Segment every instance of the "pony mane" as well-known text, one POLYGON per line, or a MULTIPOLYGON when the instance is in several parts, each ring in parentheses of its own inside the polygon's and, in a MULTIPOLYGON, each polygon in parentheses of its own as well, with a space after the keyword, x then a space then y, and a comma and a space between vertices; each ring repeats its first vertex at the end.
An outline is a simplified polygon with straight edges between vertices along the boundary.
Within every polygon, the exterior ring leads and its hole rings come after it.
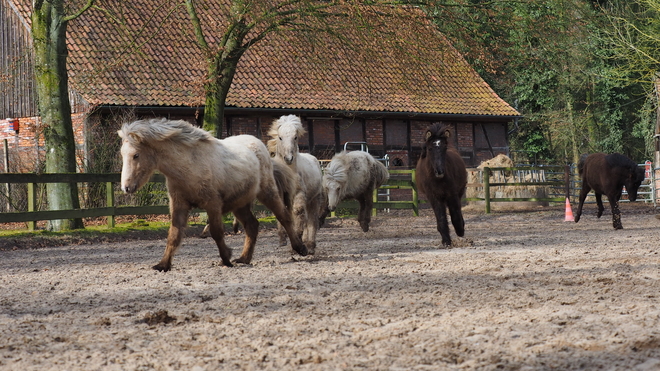
POLYGON ((268 134, 271 138, 276 139, 279 137, 278 129, 284 125, 291 126, 295 130, 295 134, 299 137, 303 136, 306 132, 302 125, 300 118, 298 116, 291 114, 293 115, 288 115, 282 116, 271 124, 268 134))
POLYGON ((267 148, 271 157, 275 157, 277 152, 277 140, 275 139, 271 139, 266 142, 267 148))
POLYGON ((346 152, 341 152, 333 157, 332 161, 330 163, 325 169, 324 174, 329 178, 339 183, 344 184, 347 182, 348 176, 346 166, 346 152))
MULTIPOLYGON (((450 137, 454 135, 453 127, 451 125, 445 124, 441 122, 438 122, 434 123, 428 128, 427 133, 427 137, 425 137, 425 142, 429 140, 431 138, 435 138, 439 137, 442 133, 448 130, 450 134, 450 137), (428 133, 430 133, 430 136, 428 136, 428 133)), ((452 145, 452 141, 448 141, 448 144, 452 145)))
POLYGON ((155 118, 153 119, 138 120, 130 123, 125 123, 118 132, 119 136, 133 145, 146 144, 156 142, 161 142, 167 140, 173 141, 190 147, 200 141, 206 141, 214 139, 212 135, 206 131, 196 127, 186 121, 180 120, 169 120, 165 118, 155 118))

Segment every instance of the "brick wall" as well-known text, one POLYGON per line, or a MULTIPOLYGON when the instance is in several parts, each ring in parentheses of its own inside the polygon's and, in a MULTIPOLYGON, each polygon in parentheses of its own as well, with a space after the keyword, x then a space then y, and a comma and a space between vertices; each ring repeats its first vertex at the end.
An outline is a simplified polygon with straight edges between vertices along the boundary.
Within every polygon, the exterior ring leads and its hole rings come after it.
POLYGON ((366 139, 367 145, 375 150, 383 150, 384 146, 383 124, 382 120, 366 120, 365 124, 366 126, 366 139))
POLYGON ((424 142, 424 136, 427 130, 431 124, 427 121, 411 121, 411 134, 410 132, 411 147, 422 147, 424 142))
MULTIPOLYGON (((23 118, 18 118, 19 124, 19 129, 16 133, 11 127, 10 121, 7 119, 0 120, 0 140, 7 140, 9 159, 9 169, 4 169, 4 143, 2 147, 0 170, 12 172, 31 172, 42 171, 41 167, 44 161, 45 155, 45 147, 44 138, 41 132, 40 122, 35 117, 27 117, 23 118)), ((74 136, 77 150, 79 154, 77 157, 81 168, 84 157, 82 156, 85 139, 84 130, 84 114, 74 114, 72 117, 74 136)))
POLYGON ((458 147, 461 148, 463 147, 472 148, 474 147, 473 124, 469 123, 461 123, 457 125, 456 133, 458 141, 458 147))
POLYGON ((230 122, 230 135, 236 135, 247 134, 251 135, 258 136, 259 129, 258 124, 259 120, 255 117, 231 117, 230 122))
MULTIPOLYGON (((10 152, 10 171, 40 171, 39 167, 43 162, 44 142, 35 118, 19 118, 20 128, 18 135, 10 129, 8 119, 0 120, 0 139, 7 139, 10 152)), ((400 146, 386 146, 383 119, 364 119, 365 140, 369 147, 370 152, 379 157, 387 153, 392 159, 399 158, 404 166, 414 167, 421 150, 424 134, 432 121, 410 120, 410 152, 400 146)), ((302 122, 308 134, 302 137, 299 143, 303 152, 310 152, 309 145, 310 141, 315 145, 311 152, 321 159, 332 158, 335 150, 335 119, 318 119, 308 120, 302 117, 302 122)), ((224 125, 223 136, 243 134, 255 135, 265 142, 268 138, 267 132, 271 124, 278 116, 260 115, 262 116, 230 116, 230 125, 224 125)), ((456 122, 455 127, 455 139, 459 149, 468 166, 475 166, 481 162, 491 158, 491 154, 483 148, 474 148, 477 142, 474 137, 475 123, 456 122)), ((86 132, 84 121, 85 113, 73 115, 74 132, 78 151, 79 169, 84 168, 85 154, 92 146, 85 147, 84 143, 86 132)), ((360 132, 356 121, 345 130, 355 129, 350 138, 359 139, 360 132)), ((172 119, 183 119, 192 123, 196 120, 191 117, 168 116, 172 119)), ((345 127, 348 120, 341 120, 345 127)), ((0 170, 4 170, 3 164, 0 162, 0 170)), ((502 148, 493 148, 499 153, 502 148)), ((105 128, 101 127, 101 130, 117 130, 105 128)), ((347 140, 348 130, 344 136, 347 140)))

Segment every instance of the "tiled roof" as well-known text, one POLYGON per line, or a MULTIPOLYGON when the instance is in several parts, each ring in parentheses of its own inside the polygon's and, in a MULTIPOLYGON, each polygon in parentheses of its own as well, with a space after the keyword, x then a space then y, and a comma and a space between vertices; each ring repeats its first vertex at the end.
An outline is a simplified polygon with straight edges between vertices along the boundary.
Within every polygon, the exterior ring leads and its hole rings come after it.
MULTIPOLYGON (((359 37, 352 27, 344 30, 343 36, 353 43, 343 44, 329 37, 319 43, 305 43, 304 36, 287 33, 273 34, 248 50, 239 63, 227 101, 227 106, 246 108, 309 109, 351 111, 377 111, 477 115, 518 116, 518 112, 496 95, 443 36, 423 22, 398 24, 390 19, 387 30, 388 36, 379 31, 367 41, 358 42, 359 37)), ((201 88, 206 67, 191 36, 186 36, 182 29, 189 28, 190 23, 184 9, 167 18, 164 7, 154 15, 154 9, 160 2, 153 0, 138 0, 128 3, 132 8, 124 11, 125 23, 131 32, 122 32, 119 27, 109 25, 100 10, 92 9, 69 24, 68 32, 70 85, 92 105, 166 106, 204 106, 204 95, 201 88)), ((218 2, 210 2, 204 19, 224 19, 218 2)))

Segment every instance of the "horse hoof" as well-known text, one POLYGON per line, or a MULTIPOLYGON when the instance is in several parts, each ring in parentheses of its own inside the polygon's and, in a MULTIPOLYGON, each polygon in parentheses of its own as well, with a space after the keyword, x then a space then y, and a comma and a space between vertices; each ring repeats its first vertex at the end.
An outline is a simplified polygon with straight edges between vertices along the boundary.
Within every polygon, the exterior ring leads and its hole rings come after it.
POLYGON ((294 247, 295 252, 302 256, 306 256, 310 253, 305 245, 300 245, 302 246, 294 247))
POLYGON ((202 232, 199 237, 202 238, 206 238, 210 236, 210 226, 207 224, 204 228, 202 232))
MULTIPOLYGON (((235 260, 234 261, 235 264, 244 264, 248 265, 250 264, 250 260, 241 257, 235 260)), ((233 266, 232 264, 231 266, 233 266)))
POLYGON ((230 268, 234 266, 230 261, 223 261, 223 265, 227 267, 231 267, 230 268))
POLYGON ((156 265, 152 267, 153 269, 161 272, 165 272, 170 271, 171 267, 170 266, 166 266, 159 264, 156 265))

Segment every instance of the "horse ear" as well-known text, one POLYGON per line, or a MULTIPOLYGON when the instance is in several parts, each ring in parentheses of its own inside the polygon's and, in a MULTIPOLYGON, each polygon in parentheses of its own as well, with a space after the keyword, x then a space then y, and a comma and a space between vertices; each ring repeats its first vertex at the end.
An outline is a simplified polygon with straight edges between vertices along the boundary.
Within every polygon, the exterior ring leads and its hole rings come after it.
POLYGON ((431 131, 430 130, 426 132, 425 137, 425 141, 428 141, 432 135, 431 131))
POLYGON ((443 133, 443 137, 448 138, 450 137, 451 133, 449 129, 445 130, 443 133))
POLYGON ((138 143, 142 143, 143 141, 142 137, 135 133, 132 132, 128 135, 134 142, 138 143))

